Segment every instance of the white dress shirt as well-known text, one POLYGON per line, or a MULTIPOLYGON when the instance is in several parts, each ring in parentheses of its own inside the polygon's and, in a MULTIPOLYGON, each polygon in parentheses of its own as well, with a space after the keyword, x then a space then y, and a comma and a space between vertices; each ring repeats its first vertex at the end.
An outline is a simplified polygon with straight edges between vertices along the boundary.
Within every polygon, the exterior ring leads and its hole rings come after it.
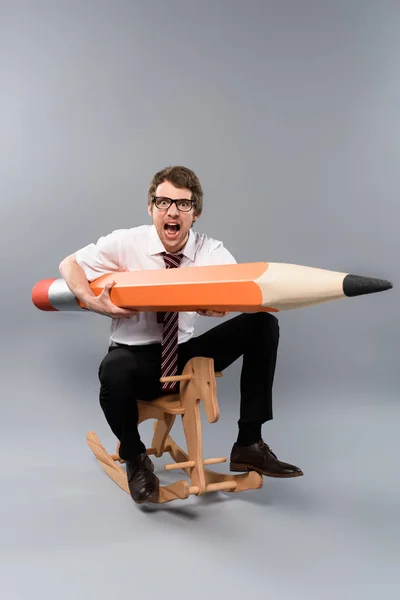
MULTIPOLYGON (((96 243, 91 243, 76 252, 76 261, 83 269, 89 282, 106 273, 118 271, 128 271, 158 269, 166 268, 162 254, 165 250, 154 225, 144 225, 136 227, 116 230, 107 235, 100 237, 96 243)), ((145 345, 155 343, 161 343, 163 324, 157 322, 157 312, 140 312, 131 319, 111 319, 109 343, 115 342, 130 345, 145 345)), ((189 238, 185 246, 181 251, 183 255, 180 267, 202 266, 226 264, 236 264, 236 260, 224 246, 222 242, 211 238, 204 234, 197 233, 190 229, 189 238)), ((190 339, 194 332, 194 326, 199 314, 195 312, 179 312, 179 321, 178 344, 190 339)))

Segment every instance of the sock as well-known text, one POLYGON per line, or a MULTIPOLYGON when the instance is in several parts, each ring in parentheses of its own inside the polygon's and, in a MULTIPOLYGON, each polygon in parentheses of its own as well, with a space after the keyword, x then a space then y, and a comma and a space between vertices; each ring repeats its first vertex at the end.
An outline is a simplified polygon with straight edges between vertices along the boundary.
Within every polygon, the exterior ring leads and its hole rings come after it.
POLYGON ((262 425, 259 423, 239 423, 239 431, 237 440, 236 444, 243 446, 248 446, 260 440, 262 436, 261 433, 261 429, 262 425))

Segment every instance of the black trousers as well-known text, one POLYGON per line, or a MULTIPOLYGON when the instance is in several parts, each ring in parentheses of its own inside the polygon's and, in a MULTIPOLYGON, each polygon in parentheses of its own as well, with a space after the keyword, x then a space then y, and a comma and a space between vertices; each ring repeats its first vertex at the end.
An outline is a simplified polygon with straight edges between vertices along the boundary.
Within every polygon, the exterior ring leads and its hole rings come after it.
MULTIPOLYGON (((277 318, 270 313, 257 312, 240 314, 179 345, 178 364, 178 371, 180 375, 187 361, 196 356, 213 358, 215 371, 223 371, 242 355, 243 359, 240 380, 240 414, 238 423, 256 423, 261 425, 272 418, 272 389, 275 371, 279 338, 279 326, 277 318)), ((166 393, 161 388, 161 343, 142 346, 110 346, 99 367, 98 375, 100 382, 100 404, 109 425, 120 442, 120 455, 124 460, 146 450, 138 431, 138 414, 137 399, 151 400, 166 393)))

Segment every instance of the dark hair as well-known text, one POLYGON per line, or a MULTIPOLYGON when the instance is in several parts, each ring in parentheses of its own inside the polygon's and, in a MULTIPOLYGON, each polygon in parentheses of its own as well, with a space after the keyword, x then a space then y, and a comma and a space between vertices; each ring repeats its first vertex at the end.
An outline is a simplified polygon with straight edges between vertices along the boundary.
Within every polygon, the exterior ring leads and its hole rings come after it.
POLYGON ((194 215, 199 217, 203 209, 203 191, 199 180, 196 174, 189 168, 182 166, 170 166, 156 173, 151 182, 148 191, 148 203, 151 204, 152 199, 155 195, 157 187, 164 181, 168 181, 176 187, 179 188, 188 188, 192 193, 192 199, 194 202, 194 215))

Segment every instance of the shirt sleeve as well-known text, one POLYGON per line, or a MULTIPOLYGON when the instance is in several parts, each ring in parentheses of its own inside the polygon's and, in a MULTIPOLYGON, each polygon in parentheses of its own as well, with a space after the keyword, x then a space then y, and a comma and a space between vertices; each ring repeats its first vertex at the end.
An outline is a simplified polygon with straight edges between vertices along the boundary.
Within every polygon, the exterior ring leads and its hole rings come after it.
POLYGON ((113 232, 98 239, 96 243, 91 243, 78 250, 75 254, 76 261, 82 267, 89 282, 90 282, 104 274, 122 270, 121 237, 118 230, 113 232))
POLYGON ((209 264, 212 265, 237 264, 237 262, 233 255, 225 248, 222 242, 219 242, 211 251, 209 257, 209 264))

